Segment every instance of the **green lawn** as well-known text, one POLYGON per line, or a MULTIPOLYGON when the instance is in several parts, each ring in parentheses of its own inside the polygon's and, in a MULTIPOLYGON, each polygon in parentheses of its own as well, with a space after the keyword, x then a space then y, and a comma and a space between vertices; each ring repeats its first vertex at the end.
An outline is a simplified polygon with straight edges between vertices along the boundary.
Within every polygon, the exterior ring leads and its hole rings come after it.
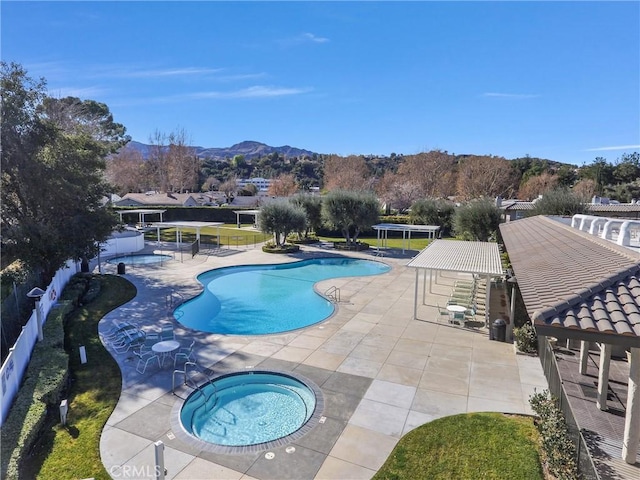
POLYGON ((538 436, 531 417, 506 416, 499 413, 472 413, 441 418, 417 428, 404 436, 398 443, 385 463, 375 476, 373 480, 394 480, 415 479, 446 480, 505 479, 540 480, 544 479, 538 452, 538 436))
MULTIPOLYGON (((427 238, 411 238, 410 245, 407 239, 404 243, 404 248, 419 251, 426 247, 431 241, 427 238)), ((386 242, 386 248, 401 249, 403 248, 403 242, 402 238, 388 238, 386 242)), ((369 244, 371 248, 376 248, 378 243, 377 236, 359 236, 358 241, 369 244)), ((344 237, 320 237, 321 240, 329 242, 338 241, 344 241, 344 237)), ((380 243, 380 247, 382 248, 382 243, 380 243)))
MULTIPOLYGON (((221 247, 254 245, 269 240, 272 236, 261 232, 249 229, 250 225, 242 225, 243 228, 238 229, 236 224, 225 224, 219 228, 221 247)), ((201 243, 206 244, 216 244, 217 240, 218 228, 206 227, 201 229, 201 243)), ((176 228, 165 228, 160 231, 161 241, 168 242, 176 242, 176 228)), ((189 243, 195 241, 196 235, 195 229, 189 228, 181 229, 183 243, 189 243)), ((157 241, 157 231, 150 231, 145 233, 145 240, 150 241, 157 241)))
POLYGON ((101 277, 101 290, 99 296, 91 303, 74 311, 65 325, 65 346, 70 354, 70 371, 72 382, 67 395, 69 410, 66 427, 59 426, 59 413, 53 412, 49 427, 39 441, 33 457, 24 462, 21 478, 58 479, 79 479, 84 478, 111 479, 104 468, 100 457, 99 446, 102 430, 118 401, 121 390, 121 375, 117 363, 103 346, 98 336, 98 323, 107 313, 135 297, 136 289, 129 281, 121 277, 106 275, 101 277), (81 365, 78 352, 79 345, 85 345, 88 363, 81 365))

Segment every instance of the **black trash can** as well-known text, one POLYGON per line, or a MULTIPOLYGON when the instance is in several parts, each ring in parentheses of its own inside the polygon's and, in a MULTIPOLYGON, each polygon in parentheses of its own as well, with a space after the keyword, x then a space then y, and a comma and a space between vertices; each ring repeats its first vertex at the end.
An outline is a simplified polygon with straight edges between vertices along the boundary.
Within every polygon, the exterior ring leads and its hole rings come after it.
POLYGON ((81 272, 85 273, 89 272, 89 265, 88 261, 84 260, 82 260, 81 263, 81 272))
POLYGON ((117 264, 117 273, 120 274, 125 274, 126 266, 125 268, 125 263, 121 262, 117 264))
POLYGON ((497 319, 492 323, 491 335, 491 339, 496 341, 505 342, 506 340, 506 322, 502 319, 497 319))

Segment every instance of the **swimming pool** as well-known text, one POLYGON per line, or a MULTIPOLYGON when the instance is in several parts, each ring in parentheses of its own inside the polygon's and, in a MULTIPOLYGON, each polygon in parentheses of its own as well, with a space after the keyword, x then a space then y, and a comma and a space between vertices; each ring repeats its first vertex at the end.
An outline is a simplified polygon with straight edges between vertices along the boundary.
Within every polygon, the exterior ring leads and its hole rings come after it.
POLYGON ((194 391, 186 400, 180 410, 180 422, 186 432, 204 442, 234 447, 262 444, 286 437, 298 431, 312 416, 316 409, 316 394, 313 388, 302 381, 288 374, 265 371, 234 373, 220 377, 194 391))
POLYGON ((294 330, 317 323, 327 318, 333 313, 335 307, 328 299, 314 291, 314 283, 332 278, 378 275, 389 271, 390 267, 382 262, 342 257, 329 258, 319 258, 284 264, 254 265, 226 267, 209 271, 198 276, 198 280, 204 285, 203 293, 179 306, 173 313, 178 322, 192 329, 213 333, 247 335, 271 334, 294 330))
POLYGON ((126 255, 114 257, 107 260, 107 263, 114 264, 123 263, 127 265, 145 265, 165 262, 174 258, 170 255, 162 254, 132 254, 130 255, 126 255))

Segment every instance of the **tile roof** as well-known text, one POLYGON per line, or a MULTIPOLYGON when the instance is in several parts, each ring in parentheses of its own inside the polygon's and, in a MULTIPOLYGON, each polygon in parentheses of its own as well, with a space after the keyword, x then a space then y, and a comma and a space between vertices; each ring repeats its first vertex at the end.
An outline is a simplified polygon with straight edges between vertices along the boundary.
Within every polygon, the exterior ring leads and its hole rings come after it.
POLYGON ((408 267, 489 275, 499 276, 503 275, 503 271, 498 244, 489 242, 446 240, 439 239, 432 242, 408 263, 408 267))
POLYGON ((559 221, 543 216, 536 216, 500 225, 500 229, 524 303, 539 333, 555 336, 566 337, 579 332, 584 340, 590 336, 601 341, 607 337, 610 343, 640 346, 640 256, 637 252, 573 228, 559 221))

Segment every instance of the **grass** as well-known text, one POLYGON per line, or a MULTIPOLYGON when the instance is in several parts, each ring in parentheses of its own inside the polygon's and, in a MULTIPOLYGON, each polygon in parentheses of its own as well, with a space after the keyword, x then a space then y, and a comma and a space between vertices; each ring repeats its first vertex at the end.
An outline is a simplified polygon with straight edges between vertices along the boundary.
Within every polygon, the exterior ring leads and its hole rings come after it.
POLYGON ((538 448, 538 435, 531 417, 508 416, 498 413, 471 413, 441 418, 412 430, 400 440, 385 463, 375 476, 374 480, 427 479, 439 480, 460 479, 490 479, 529 480, 544 479, 538 448))
MULTIPOLYGON (((412 237, 410 244, 405 239, 404 248, 419 251, 426 247, 430 242, 431 240, 427 238, 412 237)), ((403 249, 403 242, 402 238, 393 238, 391 237, 386 240, 386 244, 385 248, 399 249, 403 249)), ((357 241, 368 243, 371 248, 376 248, 378 241, 377 236, 359 236, 357 241)), ((344 237, 320 237, 321 241, 331 242, 338 241, 336 242, 345 241, 344 237)), ((382 249, 382 240, 380 240, 380 245, 382 249)))
MULTIPOLYGON (((236 224, 225 224, 219 228, 221 246, 235 246, 254 245, 263 242, 273 237, 271 235, 265 234, 259 231, 249 229, 253 224, 240 225, 245 228, 238 229, 236 224)), ((217 241, 218 229, 213 227, 206 227, 201 229, 201 243, 208 244, 215 244, 217 241)), ((176 228, 167 228, 160 231, 160 240, 166 242, 176 242, 176 228)), ((189 243, 195 241, 196 235, 195 229, 191 228, 182 228, 182 243, 189 243)), ((157 241, 157 234, 156 230, 145 233, 145 240, 150 241, 157 241)))
POLYGON ((65 331, 65 347, 70 354, 70 371, 72 382, 67 394, 69 408, 66 427, 59 425, 59 416, 57 411, 51 415, 48 428, 36 446, 33 456, 26 460, 21 471, 21 478, 60 479, 87 478, 110 479, 101 461, 99 447, 102 430, 118 401, 121 390, 121 375, 117 363, 103 346, 98 336, 98 323, 107 313, 135 297, 136 289, 129 281, 121 277, 106 275, 99 277, 102 283, 100 293, 94 301, 74 311, 66 322, 65 331), (85 345, 88 363, 81 365, 78 350, 80 345, 85 345))

